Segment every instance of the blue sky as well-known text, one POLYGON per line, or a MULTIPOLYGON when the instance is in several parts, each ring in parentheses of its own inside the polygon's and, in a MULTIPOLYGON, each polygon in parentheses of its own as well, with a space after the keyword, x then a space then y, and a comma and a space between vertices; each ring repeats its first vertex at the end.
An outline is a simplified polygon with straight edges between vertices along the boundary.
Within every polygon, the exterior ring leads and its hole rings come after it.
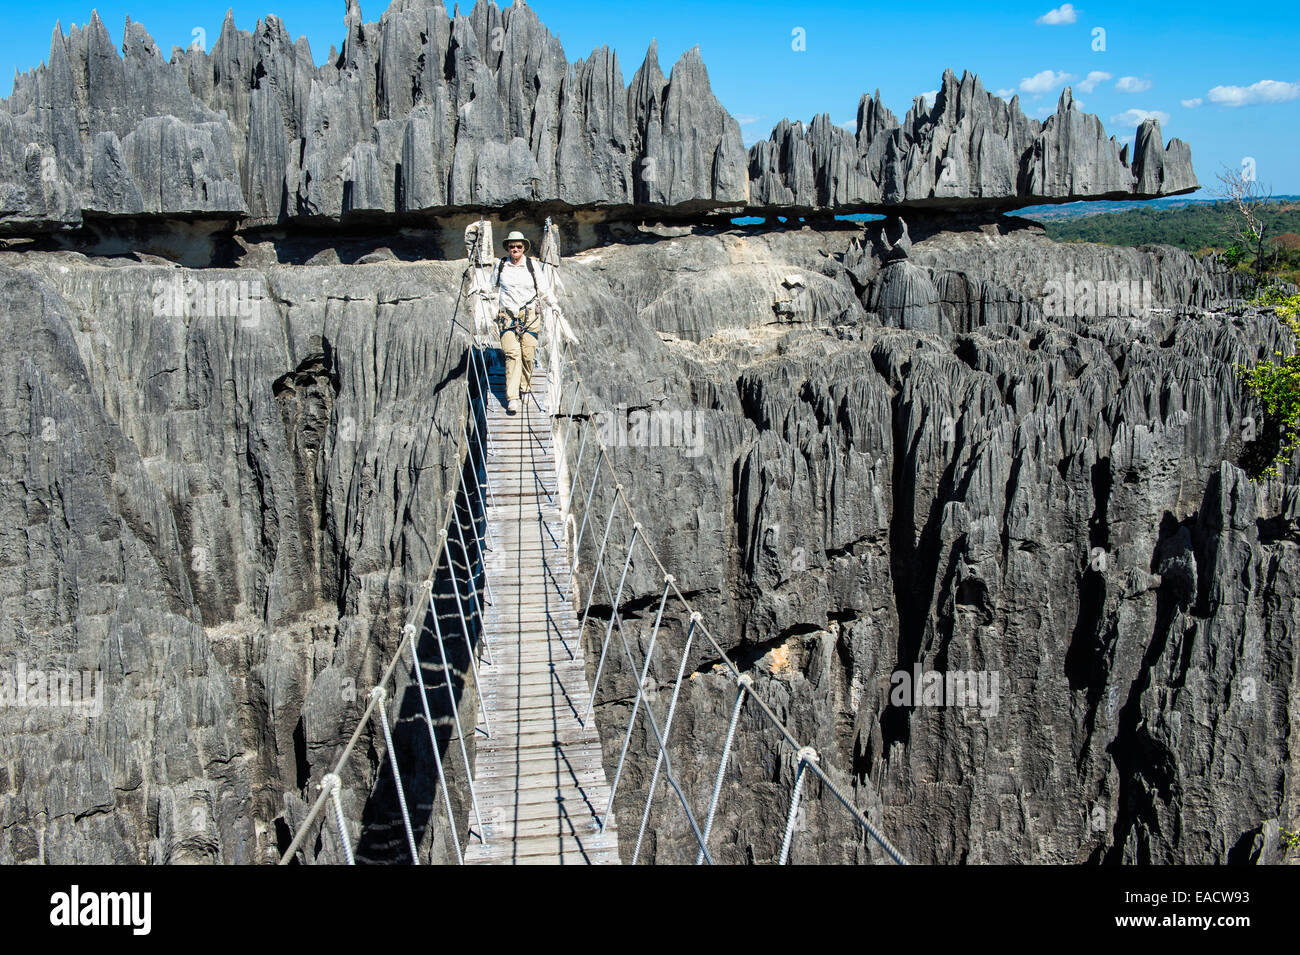
MULTIPOLYGON (((1256 0, 1248 4, 1089 2, 1053 6, 1051 0, 982 5, 934 0, 925 4, 716 2, 595 3, 536 0, 531 4, 573 61, 604 44, 616 49, 627 83, 656 37, 665 74, 682 51, 699 44, 717 97, 742 123, 747 144, 765 137, 781 116, 805 120, 826 111, 836 123, 853 121, 860 94, 880 89, 886 104, 902 118, 914 96, 936 89, 944 68, 977 72, 989 90, 1019 91, 1025 112, 1038 118, 1052 111, 1066 81, 1086 110, 1099 115, 1112 135, 1131 137, 1138 116, 1159 113, 1166 139, 1176 136, 1190 142, 1202 191, 1217 191, 1216 172, 1252 157, 1259 182, 1277 194, 1300 192, 1300 14, 1294 4, 1256 0)), ((136 0, 25 2, 0 0, 5 29, 0 36, 0 95, 9 95, 14 68, 24 72, 47 58, 54 21, 84 24, 95 7, 118 44, 126 16, 144 24, 164 51, 191 44, 200 29, 214 43, 226 10, 232 7, 238 27, 249 30, 268 11, 281 17, 292 36, 307 35, 318 63, 342 40, 344 0, 189 0, 185 3, 136 0)), ((389 0, 361 0, 365 20, 378 20, 389 0)))

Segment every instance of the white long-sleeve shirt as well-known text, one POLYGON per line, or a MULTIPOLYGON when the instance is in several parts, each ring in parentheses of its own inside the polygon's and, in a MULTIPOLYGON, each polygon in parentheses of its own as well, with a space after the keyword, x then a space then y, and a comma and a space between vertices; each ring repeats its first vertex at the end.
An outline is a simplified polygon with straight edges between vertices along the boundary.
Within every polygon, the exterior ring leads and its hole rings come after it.
POLYGON ((536 290, 526 262, 522 260, 515 266, 508 258, 496 269, 495 286, 498 291, 498 299, 499 307, 508 309, 513 313, 533 299, 535 294, 548 306, 557 307, 558 305, 549 271, 540 261, 534 259, 532 263, 536 281, 536 290))

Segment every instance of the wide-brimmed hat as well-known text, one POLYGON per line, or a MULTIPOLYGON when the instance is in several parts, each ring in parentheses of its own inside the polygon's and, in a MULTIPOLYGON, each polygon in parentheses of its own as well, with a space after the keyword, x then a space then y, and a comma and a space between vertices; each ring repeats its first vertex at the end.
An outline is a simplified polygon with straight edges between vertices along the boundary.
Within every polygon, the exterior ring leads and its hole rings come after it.
POLYGON ((525 254, 529 253, 531 249, 531 243, 520 231, 511 231, 503 241, 503 248, 508 248, 509 244, 513 242, 520 241, 524 243, 525 247, 525 254))

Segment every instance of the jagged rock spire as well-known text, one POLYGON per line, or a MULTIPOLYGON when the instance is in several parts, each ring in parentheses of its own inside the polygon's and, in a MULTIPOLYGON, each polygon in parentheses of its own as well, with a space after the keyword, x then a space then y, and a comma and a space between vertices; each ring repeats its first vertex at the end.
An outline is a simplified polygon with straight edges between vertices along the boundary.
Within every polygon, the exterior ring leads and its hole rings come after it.
POLYGON ((876 95, 862 96, 853 133, 820 114, 808 125, 781 121, 768 139, 744 150, 739 125, 714 97, 699 46, 685 52, 665 78, 654 40, 626 89, 616 56, 604 49, 573 63, 527 4, 478 3, 467 16, 430 0, 394 0, 377 23, 365 23, 358 0, 346 0, 342 47, 317 69, 304 37, 293 43, 279 18, 268 16, 251 33, 238 28, 229 9, 211 50, 179 49, 168 62, 144 27, 127 17, 120 55, 98 15, 65 38, 56 24, 47 64, 16 79, 0 123, 0 181, 13 182, 0 233, 37 232, 80 225, 82 208, 119 215, 203 215, 262 225, 295 220, 340 221, 352 212, 439 214, 525 202, 682 215, 745 206, 772 212, 871 211, 900 207, 1014 206, 1057 200, 1164 195, 1196 188, 1188 148, 1177 140, 1162 145, 1158 123, 1140 127, 1130 161, 1095 118, 1076 109, 1069 89, 1043 124, 983 89, 976 76, 945 71, 934 104, 915 103, 901 124, 876 95), (29 144, 36 144, 37 180, 28 182, 29 144))

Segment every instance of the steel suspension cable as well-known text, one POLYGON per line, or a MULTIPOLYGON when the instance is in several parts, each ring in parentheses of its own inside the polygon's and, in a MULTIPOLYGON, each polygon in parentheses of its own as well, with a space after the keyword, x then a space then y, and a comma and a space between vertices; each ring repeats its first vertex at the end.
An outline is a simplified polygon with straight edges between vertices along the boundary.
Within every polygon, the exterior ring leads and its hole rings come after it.
MULTIPOLYGON (((818 777, 835 798, 848 810, 856 823, 898 864, 907 864, 902 854, 825 773, 816 762, 802 763, 818 777)), ((601 452, 593 468, 599 473, 602 460, 615 487, 614 499, 621 502, 631 522, 638 523, 635 513, 602 442, 601 452)), ((797 752, 804 748, 765 701, 752 691, 750 695, 770 725, 777 730, 784 742, 797 752)), ((570 354, 567 362, 574 370, 574 386, 581 398, 581 402, 574 402, 585 410, 588 423, 595 412, 594 400, 586 388, 574 357, 570 354)), ((699 628, 707 641, 718 655, 734 680, 739 681, 743 674, 701 619, 699 628)), ((647 536, 641 540, 662 575, 672 576, 647 536)), ((694 612, 689 601, 676 584, 671 583, 673 593, 687 609, 694 612)), ((560 347, 560 362, 570 345, 566 340, 560 347)), ((584 512, 584 528, 589 511, 589 503, 584 512)), ((575 571, 577 555, 575 547, 575 571)))

